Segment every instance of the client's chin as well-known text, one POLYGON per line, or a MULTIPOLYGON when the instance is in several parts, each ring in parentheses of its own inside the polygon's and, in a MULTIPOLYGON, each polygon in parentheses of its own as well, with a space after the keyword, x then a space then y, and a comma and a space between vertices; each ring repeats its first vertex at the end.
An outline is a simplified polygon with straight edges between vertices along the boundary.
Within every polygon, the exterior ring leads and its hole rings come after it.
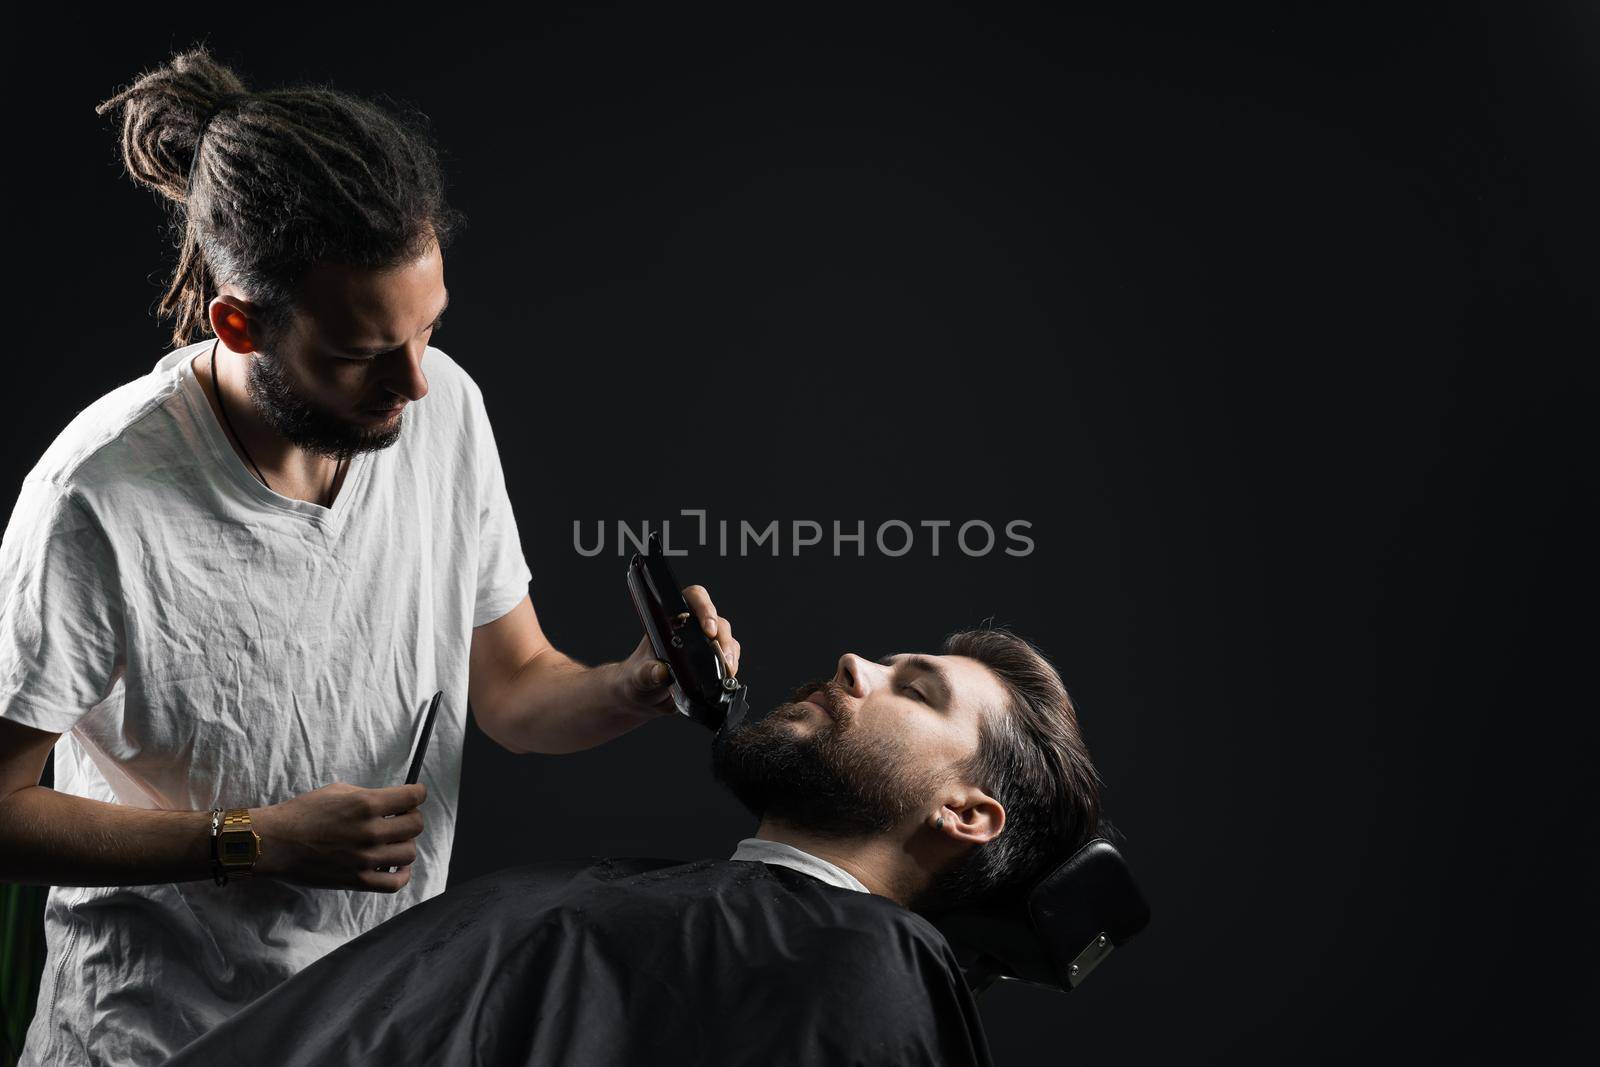
POLYGON ((775 721, 800 725, 807 725, 813 730, 830 721, 831 717, 826 710, 813 701, 801 701, 781 704, 766 717, 775 721))
POLYGON ((717 735, 713 742, 713 773, 757 818, 773 818, 818 834, 843 837, 890 831, 920 796, 911 796, 904 774, 891 753, 860 745, 820 706, 807 701, 792 701, 778 706, 760 720, 717 735))

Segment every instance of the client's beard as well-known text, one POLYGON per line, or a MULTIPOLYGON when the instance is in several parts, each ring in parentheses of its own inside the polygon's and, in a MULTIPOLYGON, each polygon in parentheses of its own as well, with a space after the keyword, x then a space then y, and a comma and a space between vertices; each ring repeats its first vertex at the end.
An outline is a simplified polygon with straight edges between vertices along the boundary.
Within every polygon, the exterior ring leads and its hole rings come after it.
POLYGON ((792 699, 763 718, 717 734, 713 744, 713 773, 757 818, 770 818, 827 837, 848 837, 889 832, 914 811, 928 803, 937 783, 933 776, 912 771, 902 754, 859 740, 837 687, 829 681, 813 681, 797 689, 792 699), (796 734, 786 723, 807 712, 797 707, 801 697, 825 688, 839 719, 829 718, 808 735, 796 734))

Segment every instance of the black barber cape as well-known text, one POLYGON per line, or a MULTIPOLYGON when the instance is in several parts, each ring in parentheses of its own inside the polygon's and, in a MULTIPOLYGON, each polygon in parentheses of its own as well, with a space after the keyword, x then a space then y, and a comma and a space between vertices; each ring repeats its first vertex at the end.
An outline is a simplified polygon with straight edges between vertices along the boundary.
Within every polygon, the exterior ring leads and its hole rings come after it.
POLYGON ((464 1065, 759 1064, 897 1064, 988 1065, 990 1060, 977 1009, 950 947, 930 922, 886 898, 834 886, 797 871, 760 862, 629 859, 534 864, 508 868, 448 889, 337 948, 177 1053, 169 1065, 434 1064, 464 1065))

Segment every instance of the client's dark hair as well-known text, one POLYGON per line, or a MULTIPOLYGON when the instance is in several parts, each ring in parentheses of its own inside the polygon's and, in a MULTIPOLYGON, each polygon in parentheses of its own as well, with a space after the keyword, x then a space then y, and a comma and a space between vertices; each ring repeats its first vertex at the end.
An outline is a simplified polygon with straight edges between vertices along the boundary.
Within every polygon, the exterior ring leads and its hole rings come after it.
POLYGON ((977 847, 938 876, 917 910, 935 912, 962 905, 996 905, 1023 896, 1041 877, 1100 831, 1100 780, 1079 730, 1076 709, 1057 671, 1035 646, 1005 628, 992 626, 950 634, 943 643, 941 654, 969 657, 986 665, 1008 693, 1007 705, 981 717, 978 750, 956 770, 1001 803, 1007 816, 1000 835, 977 847))
POLYGON ((421 112, 387 108, 319 85, 250 92, 236 74, 200 47, 178 54, 96 107, 97 115, 121 108, 121 157, 131 177, 167 199, 179 257, 175 275, 157 310, 176 319, 172 344, 186 345, 193 330, 210 333, 205 308, 221 283, 235 284, 259 309, 267 347, 289 324, 304 273, 320 260, 379 270, 399 265, 423 253, 434 239, 444 248, 466 218, 446 204, 439 156, 421 112), (223 105, 202 128, 206 115, 218 104, 223 105))

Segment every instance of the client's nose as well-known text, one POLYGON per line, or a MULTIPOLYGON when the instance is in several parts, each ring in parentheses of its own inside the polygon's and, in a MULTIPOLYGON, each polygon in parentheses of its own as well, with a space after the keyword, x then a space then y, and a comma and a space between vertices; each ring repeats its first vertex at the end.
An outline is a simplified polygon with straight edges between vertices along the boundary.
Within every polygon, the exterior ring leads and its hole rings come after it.
POLYGON ((834 681, 852 696, 858 699, 864 698, 873 683, 873 664, 859 656, 852 653, 845 653, 840 657, 834 681))

